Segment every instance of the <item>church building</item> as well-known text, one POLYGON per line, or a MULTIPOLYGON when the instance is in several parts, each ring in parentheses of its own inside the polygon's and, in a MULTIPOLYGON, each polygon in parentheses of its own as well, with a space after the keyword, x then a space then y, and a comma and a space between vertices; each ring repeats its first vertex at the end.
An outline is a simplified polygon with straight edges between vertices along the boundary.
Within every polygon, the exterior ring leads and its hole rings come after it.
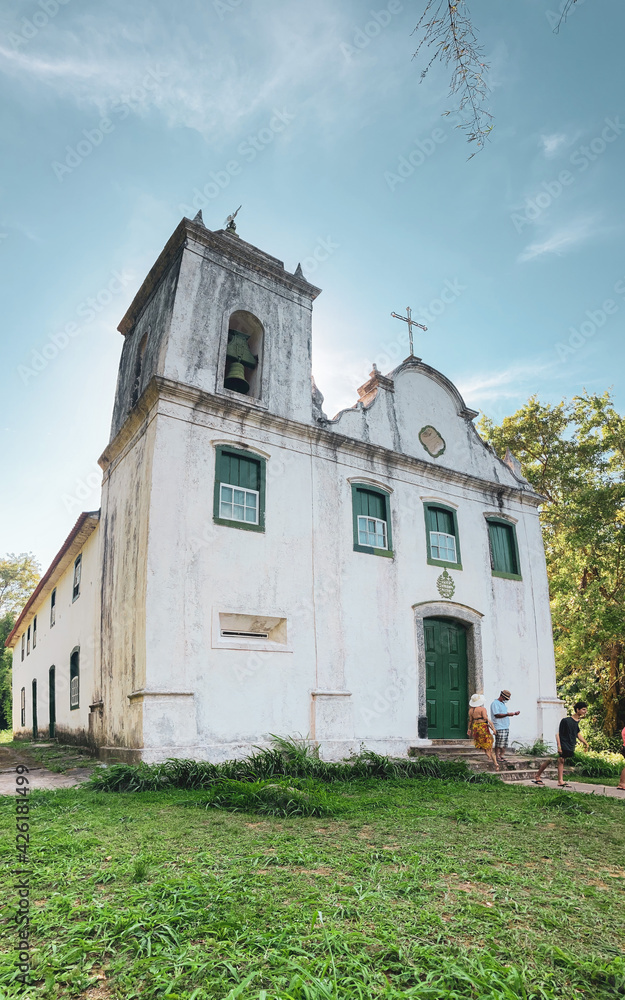
POLYGON ((513 692, 515 740, 552 739, 564 709, 557 697, 547 578, 537 496, 509 452, 502 461, 481 439, 472 423, 476 415, 446 376, 412 354, 385 376, 374 367, 354 406, 329 420, 311 374, 312 307, 320 289, 270 255, 240 239, 233 226, 210 232, 199 217, 180 222, 118 326, 124 339, 109 442, 99 461, 103 471, 101 509, 81 515, 20 616, 6 644, 13 648, 14 731, 94 744, 101 754, 151 762, 175 756, 218 761, 249 753, 276 734, 309 736, 331 760, 364 746, 378 752, 405 755, 409 747, 466 738, 469 695, 482 691, 489 703, 504 686, 513 692))

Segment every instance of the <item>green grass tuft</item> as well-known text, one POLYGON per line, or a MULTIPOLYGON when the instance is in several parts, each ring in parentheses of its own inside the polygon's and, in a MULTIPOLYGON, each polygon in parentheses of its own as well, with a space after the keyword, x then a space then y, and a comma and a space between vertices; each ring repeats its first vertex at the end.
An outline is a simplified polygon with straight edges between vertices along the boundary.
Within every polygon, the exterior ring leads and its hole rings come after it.
POLYGON ((109 792, 150 791, 167 788, 208 789, 225 781, 256 783, 281 779, 312 779, 325 783, 347 782, 375 777, 388 780, 399 778, 433 778, 481 784, 497 782, 497 778, 489 774, 473 772, 463 761, 449 761, 430 756, 405 759, 390 758, 365 749, 343 761, 335 762, 322 761, 311 748, 301 746, 294 741, 274 737, 275 747, 260 749, 251 756, 218 764, 188 760, 171 759, 159 764, 118 764, 98 769, 91 779, 91 787, 96 790, 109 792))

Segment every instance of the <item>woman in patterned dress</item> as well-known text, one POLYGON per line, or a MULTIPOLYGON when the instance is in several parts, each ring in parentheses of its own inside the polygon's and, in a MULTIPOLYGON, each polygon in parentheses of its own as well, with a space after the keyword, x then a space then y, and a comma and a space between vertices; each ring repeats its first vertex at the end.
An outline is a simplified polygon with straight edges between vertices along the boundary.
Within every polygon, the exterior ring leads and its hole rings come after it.
POLYGON ((485 700, 483 695, 475 694, 470 698, 469 707, 468 737, 473 739, 475 747, 484 751, 489 760, 493 763, 495 770, 500 771, 493 748, 495 733, 484 707, 485 700))

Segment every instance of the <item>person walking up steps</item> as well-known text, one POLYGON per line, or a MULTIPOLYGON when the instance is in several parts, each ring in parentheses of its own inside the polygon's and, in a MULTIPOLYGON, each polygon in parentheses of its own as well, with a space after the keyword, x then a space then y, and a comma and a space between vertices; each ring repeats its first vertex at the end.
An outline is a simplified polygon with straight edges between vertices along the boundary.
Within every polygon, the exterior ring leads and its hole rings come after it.
POLYGON ((502 689, 498 698, 491 703, 490 710, 491 719, 495 730, 495 753, 499 764, 503 765, 505 752, 509 742, 510 718, 519 715, 520 711, 512 712, 507 711, 507 703, 511 696, 511 692, 506 689, 502 689))
POLYGON ((493 751, 493 741, 494 731, 484 707, 485 699, 482 694, 474 694, 469 701, 469 718, 467 735, 473 739, 476 749, 482 749, 497 771, 499 767, 493 751))
MULTIPOLYGON (((574 714, 561 720, 556 736, 558 751, 558 787, 569 787, 564 780, 564 768, 565 762, 573 757, 577 740, 588 750, 589 746, 579 732, 579 723, 586 715, 588 710, 586 702, 580 701, 574 704, 574 714)), ((542 774, 551 762, 547 760, 542 763, 533 782, 538 785, 544 785, 542 774)))

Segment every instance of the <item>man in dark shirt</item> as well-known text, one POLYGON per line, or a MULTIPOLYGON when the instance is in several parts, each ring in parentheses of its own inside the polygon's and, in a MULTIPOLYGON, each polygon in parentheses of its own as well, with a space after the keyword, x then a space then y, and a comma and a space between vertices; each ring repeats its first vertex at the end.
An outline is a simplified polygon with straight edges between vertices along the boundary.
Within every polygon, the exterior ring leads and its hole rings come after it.
MULTIPOLYGON (((558 750, 558 787, 565 787, 564 776, 564 769, 565 761, 573 757, 577 740, 588 750, 589 746, 579 732, 579 723, 586 715, 588 710, 586 702, 578 701, 574 706, 574 714, 561 720, 556 738, 558 750)), ((543 785, 542 774, 549 765, 550 761, 546 760, 539 767, 534 783, 543 785)))

